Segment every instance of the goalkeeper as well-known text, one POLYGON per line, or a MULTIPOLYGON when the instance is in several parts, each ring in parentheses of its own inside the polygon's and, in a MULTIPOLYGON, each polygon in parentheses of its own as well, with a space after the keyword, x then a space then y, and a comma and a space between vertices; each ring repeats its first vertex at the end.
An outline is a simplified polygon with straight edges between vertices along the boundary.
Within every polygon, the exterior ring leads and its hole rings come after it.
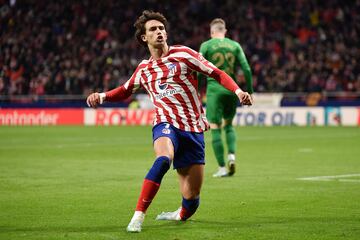
MULTIPOLYGON (((233 93, 222 86, 213 78, 207 76, 207 85, 206 96, 207 100, 206 115, 210 123, 212 139, 212 145, 219 167, 218 171, 212 177, 219 177, 232 176, 235 172, 236 135, 232 123, 233 119, 235 115, 238 102, 238 97, 233 93), (228 169, 226 168, 224 158, 224 146, 221 135, 223 129, 225 133, 228 153, 227 157, 228 163, 228 169)), ((211 39, 201 44, 200 52, 206 59, 210 61, 220 69, 224 71, 236 81, 235 73, 237 66, 241 66, 244 75, 246 80, 247 90, 250 94, 253 93, 252 80, 252 75, 251 70, 245 55, 239 43, 225 37, 226 31, 225 20, 216 17, 210 24, 211 39)), ((199 74, 198 79, 204 76, 199 74)))

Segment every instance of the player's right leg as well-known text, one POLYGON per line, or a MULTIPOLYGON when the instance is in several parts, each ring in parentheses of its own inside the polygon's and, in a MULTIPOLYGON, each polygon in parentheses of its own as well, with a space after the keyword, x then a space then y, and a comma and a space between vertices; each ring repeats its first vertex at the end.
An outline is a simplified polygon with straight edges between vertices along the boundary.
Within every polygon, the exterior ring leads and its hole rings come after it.
POLYGON ((160 187, 161 181, 163 177, 170 167, 171 162, 174 156, 174 147, 173 142, 169 137, 173 137, 171 129, 165 124, 159 124, 153 128, 154 150, 156 155, 156 159, 152 167, 149 171, 144 180, 141 191, 136 208, 136 210, 127 228, 127 232, 140 232, 145 215, 146 211, 157 193, 160 187), (167 135, 165 138, 163 134, 167 135))
POLYGON ((157 193, 160 187, 161 181, 163 177, 170 167, 171 161, 168 156, 158 156, 155 161, 153 165, 144 179, 140 195, 137 203, 135 212, 132 219, 127 227, 127 232, 140 232, 145 215, 146 211, 157 193))

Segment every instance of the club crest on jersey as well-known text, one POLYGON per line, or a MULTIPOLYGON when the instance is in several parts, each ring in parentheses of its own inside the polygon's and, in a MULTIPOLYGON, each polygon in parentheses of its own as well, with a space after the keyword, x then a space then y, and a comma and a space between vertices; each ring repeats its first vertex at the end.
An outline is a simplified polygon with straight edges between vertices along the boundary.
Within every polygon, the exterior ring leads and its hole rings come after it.
POLYGON ((163 128, 165 129, 162 129, 162 133, 165 134, 170 134, 171 132, 171 130, 167 128, 163 128))
POLYGON ((176 65, 177 64, 173 63, 167 66, 167 67, 169 71, 169 74, 174 75, 176 70, 176 65))

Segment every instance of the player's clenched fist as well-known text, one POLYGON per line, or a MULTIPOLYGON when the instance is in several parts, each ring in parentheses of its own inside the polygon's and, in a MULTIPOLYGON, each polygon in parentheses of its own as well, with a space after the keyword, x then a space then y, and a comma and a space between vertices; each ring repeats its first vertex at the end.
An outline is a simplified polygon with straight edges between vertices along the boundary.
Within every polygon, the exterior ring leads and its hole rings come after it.
POLYGON ((251 95, 247 92, 244 92, 242 91, 237 94, 237 95, 239 99, 241 104, 244 105, 251 105, 253 104, 253 100, 251 95))
POLYGON ((103 103, 105 97, 103 93, 99 93, 95 92, 96 93, 93 93, 88 96, 86 101, 88 106, 94 108, 96 108, 98 105, 103 103))

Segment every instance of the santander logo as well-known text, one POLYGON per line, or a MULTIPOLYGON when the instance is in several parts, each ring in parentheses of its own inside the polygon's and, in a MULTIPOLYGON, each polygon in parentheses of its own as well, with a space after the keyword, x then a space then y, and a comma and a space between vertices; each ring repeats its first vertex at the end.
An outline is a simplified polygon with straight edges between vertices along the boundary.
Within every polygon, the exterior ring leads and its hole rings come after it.
POLYGON ((59 117, 59 113, 55 113, 44 110, 37 111, 35 110, 30 110, 26 111, 18 110, 20 111, 14 110, 16 111, 8 111, 4 113, 0 113, 0 125, 57 125, 58 123, 59 117))

